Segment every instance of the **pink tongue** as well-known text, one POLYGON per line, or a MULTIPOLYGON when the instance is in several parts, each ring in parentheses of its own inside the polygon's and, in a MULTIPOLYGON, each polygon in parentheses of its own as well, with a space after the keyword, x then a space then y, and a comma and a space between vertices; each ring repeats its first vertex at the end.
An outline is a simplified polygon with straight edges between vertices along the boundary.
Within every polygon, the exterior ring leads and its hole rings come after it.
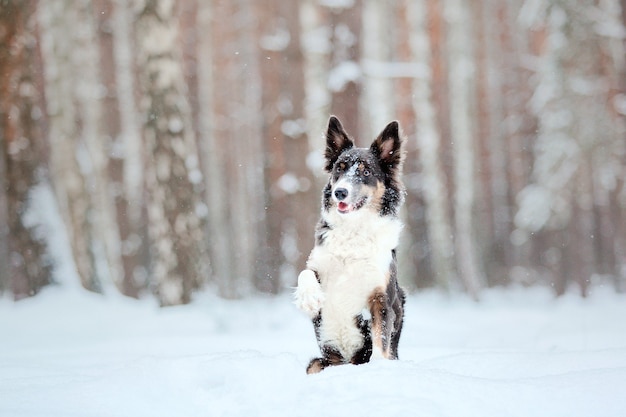
POLYGON ((338 205, 338 209, 341 211, 347 211, 349 206, 349 205, 344 202, 339 202, 338 205))

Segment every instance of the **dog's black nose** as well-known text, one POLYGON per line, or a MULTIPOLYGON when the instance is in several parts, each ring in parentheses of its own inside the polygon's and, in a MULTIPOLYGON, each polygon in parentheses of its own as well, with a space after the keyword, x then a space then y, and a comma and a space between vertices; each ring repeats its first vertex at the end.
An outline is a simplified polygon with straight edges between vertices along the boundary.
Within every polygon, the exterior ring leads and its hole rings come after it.
POLYGON ((345 199, 348 195, 348 190, 344 188, 339 188, 337 189, 336 189, 334 194, 338 201, 341 201, 345 199))

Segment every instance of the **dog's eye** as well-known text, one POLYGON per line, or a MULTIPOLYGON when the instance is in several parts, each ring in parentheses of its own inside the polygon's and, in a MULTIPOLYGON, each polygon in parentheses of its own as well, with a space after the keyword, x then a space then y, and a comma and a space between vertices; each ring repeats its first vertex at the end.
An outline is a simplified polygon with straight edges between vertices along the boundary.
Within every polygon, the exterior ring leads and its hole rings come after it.
POLYGON ((368 176, 370 176, 371 172, 369 170, 365 169, 364 171, 363 169, 363 175, 367 177, 368 176))
POLYGON ((345 164, 343 163, 341 163, 337 165, 336 170, 338 172, 342 172, 344 170, 345 166, 345 164))

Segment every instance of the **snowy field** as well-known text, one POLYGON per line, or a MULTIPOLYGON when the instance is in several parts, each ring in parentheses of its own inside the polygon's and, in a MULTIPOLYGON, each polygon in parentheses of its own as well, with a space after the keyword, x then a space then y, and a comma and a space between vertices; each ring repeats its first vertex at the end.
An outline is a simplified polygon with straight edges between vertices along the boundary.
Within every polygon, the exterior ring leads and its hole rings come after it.
POLYGON ((209 295, 199 296, 192 305, 160 309, 151 301, 130 301, 117 296, 105 298, 80 291, 53 288, 32 299, 16 303, 0 297, 0 417, 60 417, 83 416, 135 417, 268 416, 335 416, 508 417, 626 417, 626 296, 597 288, 587 301, 573 295, 554 300, 547 289, 488 291, 479 305, 457 295, 447 298, 433 292, 409 297, 399 361, 380 361, 360 366, 341 366, 308 377, 304 371, 309 358, 317 353, 312 327, 285 296, 228 302, 209 295))

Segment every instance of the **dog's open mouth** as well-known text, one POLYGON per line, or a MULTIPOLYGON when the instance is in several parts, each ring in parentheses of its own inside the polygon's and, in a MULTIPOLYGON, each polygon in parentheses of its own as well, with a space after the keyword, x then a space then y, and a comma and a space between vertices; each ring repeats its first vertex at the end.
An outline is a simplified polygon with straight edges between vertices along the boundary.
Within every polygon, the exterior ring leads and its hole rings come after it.
POLYGON ((337 209, 340 213, 345 214, 356 211, 363 207, 366 202, 367 198, 362 198, 362 199, 355 203, 347 203, 342 201, 338 203, 337 209))

